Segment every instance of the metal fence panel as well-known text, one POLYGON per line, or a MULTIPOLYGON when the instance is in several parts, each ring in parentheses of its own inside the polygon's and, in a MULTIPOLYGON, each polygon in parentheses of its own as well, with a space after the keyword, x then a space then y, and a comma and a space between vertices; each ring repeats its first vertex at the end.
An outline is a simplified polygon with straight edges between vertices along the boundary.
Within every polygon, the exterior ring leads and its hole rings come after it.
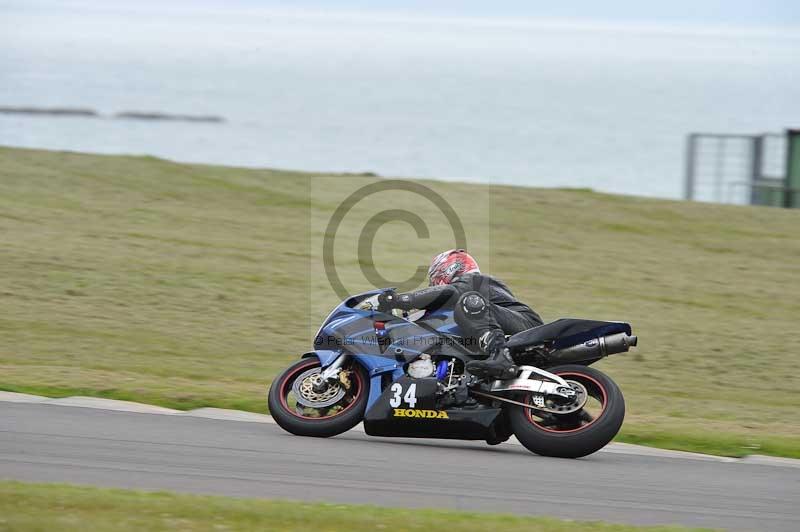
POLYGON ((686 148, 686 165, 685 198, 691 200, 721 203, 780 205, 784 194, 784 172, 786 157, 786 138, 779 134, 749 135, 701 133, 693 133, 688 136, 686 148))

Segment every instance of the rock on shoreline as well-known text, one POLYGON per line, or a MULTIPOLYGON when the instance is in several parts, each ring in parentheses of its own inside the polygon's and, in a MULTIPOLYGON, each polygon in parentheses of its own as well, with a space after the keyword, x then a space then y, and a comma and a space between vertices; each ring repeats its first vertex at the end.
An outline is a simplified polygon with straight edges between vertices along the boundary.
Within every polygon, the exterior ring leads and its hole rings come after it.
POLYGON ((22 114, 39 115, 62 116, 100 117, 100 115, 95 110, 83 108, 48 108, 26 107, 4 107, 0 106, 0 114, 22 114))
POLYGON ((127 111, 116 113, 113 117, 120 119, 158 120, 177 121, 204 122, 209 122, 218 123, 225 122, 223 117, 211 115, 194 115, 172 114, 157 112, 127 111))
MULTIPOLYGON (((175 114, 147 111, 125 111, 116 113, 109 118, 122 119, 173 121, 220 123, 226 122, 224 118, 216 115, 197 115, 175 114)), ((91 118, 103 118, 103 116, 95 110, 86 108, 64 108, 56 107, 52 108, 36 107, 18 107, 0 106, 0 114, 19 114, 45 116, 69 116, 91 118)))

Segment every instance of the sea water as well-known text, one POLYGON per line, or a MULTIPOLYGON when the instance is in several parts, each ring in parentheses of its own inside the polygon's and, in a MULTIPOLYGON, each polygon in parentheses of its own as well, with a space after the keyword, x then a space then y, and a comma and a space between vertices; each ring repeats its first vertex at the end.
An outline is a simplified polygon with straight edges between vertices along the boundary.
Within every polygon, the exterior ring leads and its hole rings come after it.
POLYGON ((100 118, 36 116, 0 114, 0 145, 110 153, 147 154, 175 160, 318 171, 374 172, 386 176, 410 176, 538 186, 587 187, 603 191, 672 198, 682 195, 684 138, 692 131, 751 133, 776 132, 800 125, 800 33, 784 29, 682 27, 633 24, 626 25, 527 19, 455 18, 404 15, 281 10, 252 7, 160 7, 156 4, 0 2, 0 106, 84 107, 98 110, 100 118), (225 117, 222 124, 113 119, 114 113, 131 110, 225 117))

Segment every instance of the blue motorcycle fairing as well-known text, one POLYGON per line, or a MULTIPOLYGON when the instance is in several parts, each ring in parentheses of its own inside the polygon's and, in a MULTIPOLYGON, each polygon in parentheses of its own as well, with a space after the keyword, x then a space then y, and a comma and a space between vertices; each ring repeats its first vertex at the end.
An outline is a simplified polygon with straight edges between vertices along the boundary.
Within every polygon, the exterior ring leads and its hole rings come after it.
MULTIPOLYGON (((454 311, 440 309, 426 314, 415 322, 386 313, 355 308, 355 306, 367 298, 383 292, 383 290, 374 290, 357 295, 338 305, 328 316, 318 331, 314 341, 314 350, 337 352, 346 351, 355 355, 365 355, 407 363, 441 342, 444 337, 460 337, 459 330, 454 320, 454 311)), ((364 367, 370 368, 384 367, 390 364, 373 362, 364 367)), ((324 367, 328 364, 327 359, 331 357, 324 355, 319 357, 324 367)))
POLYGON ((392 383, 404 375, 403 366, 417 357, 441 339, 441 334, 459 336, 458 328, 454 321, 452 310, 439 310, 427 314, 416 323, 390 314, 353 308, 364 299, 386 291, 379 289, 352 296, 340 304, 330 313, 318 331, 314 341, 315 350, 304 354, 303 358, 317 356, 323 368, 329 366, 343 352, 349 353, 367 372, 370 380, 368 409, 381 394, 382 375, 391 372, 392 383), (384 330, 380 339, 374 325, 378 321, 384 323, 384 330), (384 336, 389 342, 388 346, 381 346, 381 340, 384 336))

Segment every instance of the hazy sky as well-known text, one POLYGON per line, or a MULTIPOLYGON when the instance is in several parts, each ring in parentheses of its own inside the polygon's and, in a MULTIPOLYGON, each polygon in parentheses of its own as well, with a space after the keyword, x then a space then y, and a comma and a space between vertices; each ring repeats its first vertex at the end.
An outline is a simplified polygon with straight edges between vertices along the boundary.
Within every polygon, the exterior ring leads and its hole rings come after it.
POLYGON ((135 9, 144 5, 168 6, 171 11, 179 7, 190 9, 209 6, 232 9, 238 6, 290 9, 337 10, 364 12, 398 12, 450 16, 515 17, 623 22, 647 22, 719 26, 800 26, 800 0, 577 0, 560 1, 556 0, 172 0, 166 3, 159 0, 36 0, 0 0, 0 11, 4 6, 27 7, 46 5, 65 7, 70 5, 119 6, 135 9))
POLYGON ((424 12, 428 13, 479 16, 520 16, 542 18, 569 18, 616 21, 643 21, 720 25, 800 25, 800 0, 606 0, 396 0, 235 0, 254 5, 278 5, 289 7, 339 8, 368 11, 383 10, 424 12))
POLYGON ((299 3, 323 5, 333 4, 373 9, 378 7, 396 9, 415 9, 447 13, 460 13, 508 16, 518 15, 536 17, 612 19, 634 19, 669 21, 692 21, 712 23, 745 22, 790 23, 800 21, 800 3, 796 0, 674 0, 657 2, 638 0, 573 0, 562 2, 551 0, 408 0, 404 1, 394 0, 342 0, 331 2, 305 0, 299 3))

